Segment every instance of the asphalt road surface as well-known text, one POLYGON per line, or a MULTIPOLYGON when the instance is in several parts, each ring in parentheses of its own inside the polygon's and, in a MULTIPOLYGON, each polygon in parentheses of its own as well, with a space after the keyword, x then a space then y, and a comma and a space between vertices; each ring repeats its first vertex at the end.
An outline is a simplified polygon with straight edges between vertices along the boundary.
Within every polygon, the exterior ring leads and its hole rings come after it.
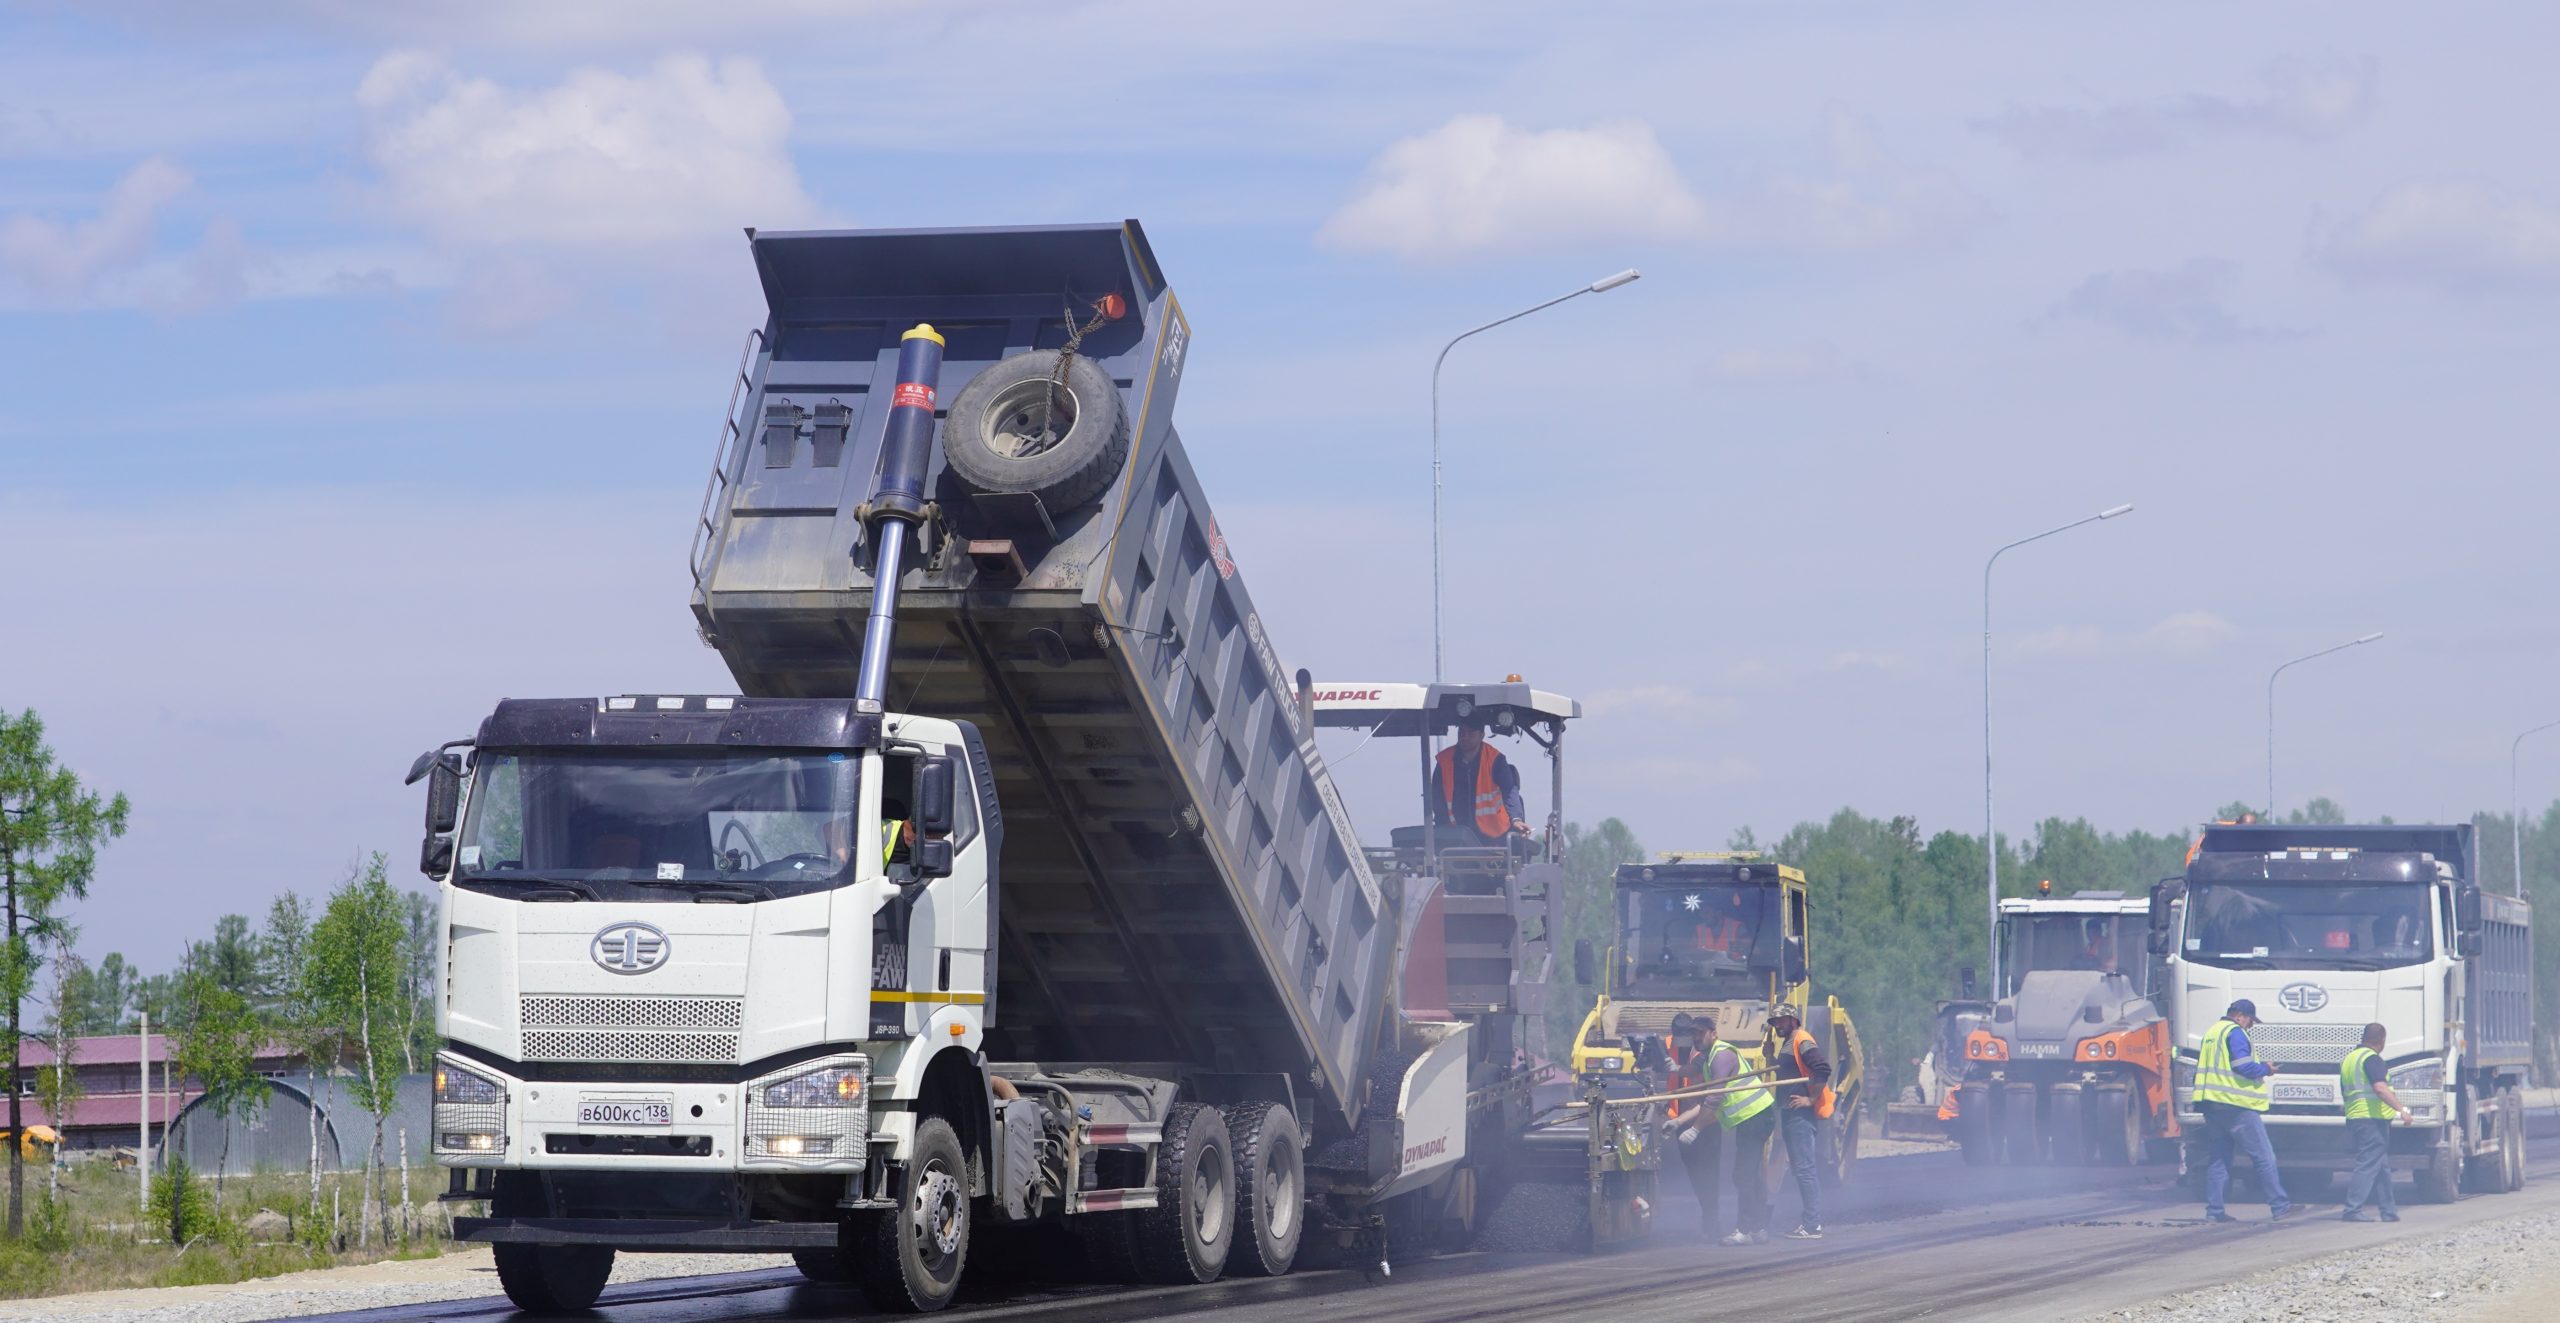
MULTIPOLYGON (((1324 1271, 1190 1288, 985 1287, 970 1291, 946 1317, 1076 1323, 1214 1316, 1222 1320, 1391 1319, 1412 1323, 1502 1318, 1606 1317, 1612 1323, 1686 1322, 1745 1303, 1754 1314, 1781 1300, 1790 1321, 1947 1318, 2047 1323, 2214 1284, 2258 1269, 2483 1221, 2560 1208, 2560 1152, 2547 1139, 2525 1190, 2440 1206, 2404 1203, 2404 1224, 2339 1224, 2337 1188, 2304 1199, 2305 1212, 2280 1224, 2265 1223, 2263 1206, 2233 1201, 2239 1225, 2211 1226, 2166 1169, 1970 1169, 1949 1152, 1861 1160, 1850 1188, 1831 1192, 1826 1239, 1729 1250, 1684 1238, 1696 1210, 1684 1197, 1662 1209, 1665 1229, 1650 1247, 1601 1255, 1475 1253, 1401 1264, 1386 1281, 1355 1271, 1324 1271)), ((856 1293, 810 1285, 790 1269, 638 1283, 609 1290, 598 1308, 605 1323, 709 1323, 713 1320, 834 1319, 866 1314, 856 1293)), ((327 1316, 341 1323, 508 1319, 514 1312, 502 1298, 407 1306, 327 1316)), ((1791 1190, 1780 1198, 1781 1226, 1795 1208, 1791 1190)))

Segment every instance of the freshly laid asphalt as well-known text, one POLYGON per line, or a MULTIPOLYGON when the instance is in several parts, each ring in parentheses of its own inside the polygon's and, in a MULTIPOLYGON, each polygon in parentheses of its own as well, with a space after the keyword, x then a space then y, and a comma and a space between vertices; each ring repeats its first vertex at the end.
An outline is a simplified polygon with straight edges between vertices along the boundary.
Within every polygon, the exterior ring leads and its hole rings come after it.
MULTIPOLYGON (((2335 1186, 2283 1223, 2267 1223, 2263 1205, 2233 1202, 2239 1224, 2210 1225, 2167 1168, 1967 1168, 1952 1151, 1862 1159, 1850 1187, 1829 1192, 1826 1239, 1727 1250, 1688 1238, 1696 1210, 1684 1195, 1662 1209, 1663 1228, 1646 1247, 1597 1255, 1473 1253, 1398 1264, 1388 1278, 1342 1269, 1186 1288, 971 1286, 947 1316, 1080 1323, 1203 1317, 1301 1323, 1310 1316, 1431 1323, 1478 1319, 1586 1317, 1636 1323, 1765 1310, 1779 1300, 1790 1321, 1946 1318, 2050 1323, 2214 1284, 2261 1269, 2484 1221, 2560 1208, 2560 1155, 2535 1159, 2525 1190, 2435 1206, 2404 1202, 2402 1224, 2340 1224, 2335 1186)), ((789 1269, 643 1282, 608 1290, 597 1311, 607 1323, 708 1323, 712 1320, 848 1318, 868 1314, 858 1293, 811 1285, 789 1269)), ((339 1323, 506 1319, 514 1312, 503 1298, 435 1303, 324 1316, 339 1323)), ((2537 1115, 2534 1133, 2560 1132, 2560 1117, 2537 1115)), ((1782 1215, 1794 1211, 1792 1192, 1780 1196, 1782 1215)))

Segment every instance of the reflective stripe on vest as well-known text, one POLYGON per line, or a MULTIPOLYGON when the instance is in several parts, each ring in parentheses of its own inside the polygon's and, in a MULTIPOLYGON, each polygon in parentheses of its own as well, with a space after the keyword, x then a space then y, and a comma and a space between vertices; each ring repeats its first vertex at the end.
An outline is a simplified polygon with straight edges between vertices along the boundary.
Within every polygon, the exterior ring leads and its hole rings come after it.
MULTIPOLYGON (((1495 781, 1494 769, 1500 755, 1489 747, 1479 746, 1476 764, 1473 816, 1476 832, 1485 837, 1499 837, 1511 831, 1512 820, 1503 796, 1495 781)), ((1454 818, 1458 807, 1455 803, 1455 773, 1457 749, 1453 746, 1438 754, 1438 776, 1441 801, 1454 818)))
POLYGON ((2348 1054, 2341 1066, 2340 1082, 2345 1118, 2350 1119, 2389 1119, 2395 1114, 2382 1100, 2378 1092, 2366 1075, 2365 1064, 2379 1055, 2374 1050, 2360 1046, 2348 1054))
MULTIPOLYGON (((1673 1065, 1665 1091, 1671 1093, 1679 1093, 1699 1087, 1705 1082, 1702 1058, 1705 1054, 1675 1048, 1673 1065)), ((1704 1100, 1673 1099, 1667 1103, 1667 1115, 1676 1121, 1704 1100)))
MULTIPOLYGON (((1752 1082, 1750 1086, 1722 1095, 1719 1101, 1718 1121, 1721 1127, 1730 1130, 1772 1107, 1775 1101, 1773 1092, 1764 1082, 1752 1082)), ((1730 1043, 1718 1043, 1715 1050, 1732 1051, 1736 1065, 1736 1073, 1713 1082, 1717 1084, 1740 1083, 1748 1070, 1740 1048, 1730 1043)))
POLYGON ((901 820, 891 820, 882 821, 882 860, 884 867, 892 861, 892 857, 899 842, 905 823, 901 820))
POLYGON ((2241 1027, 2234 1021, 2226 1019, 2217 1023, 2206 1035, 2200 1052, 2193 1096, 2197 1102, 2216 1102, 2261 1112, 2268 1110, 2270 1103, 2269 1088, 2264 1080, 2248 1080, 2237 1074, 2229 1043, 2229 1037, 2241 1027))
MULTIPOLYGON (((1810 1074, 1804 1063, 1803 1050, 1815 1044, 1810 1032, 1798 1027, 1789 1043, 1798 1078, 1809 1078, 1810 1074)), ((1836 1094, 1832 1086, 1826 1082, 1817 1091, 1807 1090, 1815 1103, 1813 1109, 1817 1118, 1828 1119, 1835 1113, 1836 1094)))

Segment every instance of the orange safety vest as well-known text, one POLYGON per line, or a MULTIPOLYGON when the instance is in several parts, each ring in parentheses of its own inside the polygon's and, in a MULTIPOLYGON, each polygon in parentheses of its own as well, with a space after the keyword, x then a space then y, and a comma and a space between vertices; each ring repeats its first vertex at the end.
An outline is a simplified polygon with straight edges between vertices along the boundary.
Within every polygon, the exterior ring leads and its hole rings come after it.
MULTIPOLYGON (((1484 837, 1498 838, 1512 830, 1512 820, 1502 793, 1495 783, 1494 768, 1501 755, 1488 747, 1480 747, 1477 761, 1473 814, 1476 831, 1484 837)), ((1438 778, 1441 801, 1453 818, 1457 815, 1455 785, 1456 747, 1442 749, 1438 757, 1438 778)))
MULTIPOLYGON (((1712 1046, 1705 1054, 1674 1046, 1673 1053, 1673 1066, 1665 1092, 1678 1093, 1704 1084, 1705 1063, 1712 1057, 1712 1046)), ((1676 1121, 1686 1114, 1687 1110, 1703 1104, 1706 1100, 1687 1100, 1673 1099, 1667 1105, 1669 1118, 1676 1121)))
MULTIPOLYGON (((1815 1044, 1811 1034, 1800 1027, 1795 1031, 1789 1045, 1799 1079, 1810 1077, 1803 1058, 1803 1048, 1815 1044)), ((1817 1118, 1828 1119, 1834 1114, 1836 1099, 1835 1090, 1826 1081, 1814 1096, 1814 1111, 1817 1118)), ((1834 1062, 1835 1074, 1838 1067, 1834 1062)))

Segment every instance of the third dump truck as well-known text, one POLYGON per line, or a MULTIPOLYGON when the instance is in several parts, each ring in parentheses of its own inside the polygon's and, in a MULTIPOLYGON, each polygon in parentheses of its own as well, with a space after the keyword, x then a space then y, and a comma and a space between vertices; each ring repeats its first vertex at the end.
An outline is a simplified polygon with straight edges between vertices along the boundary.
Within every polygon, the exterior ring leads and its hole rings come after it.
POLYGON ((2352 1161, 2339 1095, 2340 1063, 2372 1022, 2385 1026, 2387 1078, 2416 1123, 2392 1128, 2391 1167, 2414 1175, 2421 1196, 2447 1202, 2463 1191, 2505 1192, 2524 1181, 2524 1086, 2531 1055, 2533 954, 2529 907, 2480 889, 2472 825, 2216 825, 2205 829, 2182 877, 2162 882, 2152 894, 2153 948, 2164 960, 2177 1055, 2177 1098, 2193 1145, 2201 1123, 2191 1098, 2201 1040, 2235 999, 2253 1001, 2260 1021, 2246 1032, 2256 1058, 2273 1066, 2266 1123, 2288 1192, 2310 1194, 2352 1161))

